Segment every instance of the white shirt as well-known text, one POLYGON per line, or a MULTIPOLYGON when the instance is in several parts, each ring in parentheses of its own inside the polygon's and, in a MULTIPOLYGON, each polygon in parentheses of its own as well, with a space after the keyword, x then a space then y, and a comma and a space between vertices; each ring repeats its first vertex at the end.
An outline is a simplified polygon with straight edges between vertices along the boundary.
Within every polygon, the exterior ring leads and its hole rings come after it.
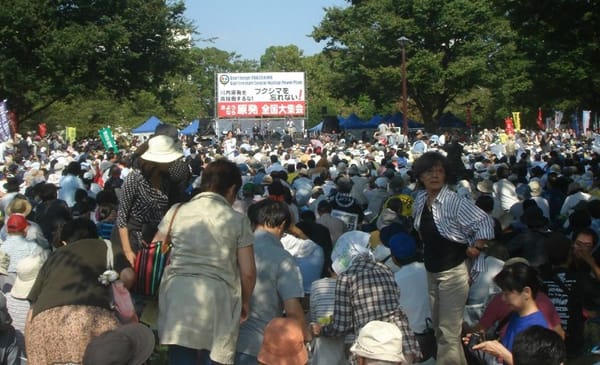
POLYGON ((395 279, 400 289, 400 304, 402 309, 407 316, 411 329, 416 333, 423 333, 426 329, 426 319, 431 317, 430 305, 429 303, 427 273, 423 263, 417 262, 402 266, 395 274, 395 279))

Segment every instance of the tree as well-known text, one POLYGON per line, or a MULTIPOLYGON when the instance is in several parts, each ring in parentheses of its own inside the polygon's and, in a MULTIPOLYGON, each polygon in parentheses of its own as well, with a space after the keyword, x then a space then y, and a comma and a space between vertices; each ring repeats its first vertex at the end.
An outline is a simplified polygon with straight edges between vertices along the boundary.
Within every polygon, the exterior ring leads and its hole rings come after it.
POLYGON ((534 92, 527 95, 535 111, 539 105, 567 110, 572 110, 578 107, 598 110, 600 106, 600 63, 596 60, 600 60, 600 2, 596 1, 551 0, 540 2, 526 2, 511 0, 495 0, 494 2, 503 13, 507 15, 512 27, 519 35, 517 42, 518 51, 524 54, 531 62, 528 68, 534 92))
MULTIPOLYGON (((486 0, 408 0, 363 0, 354 2, 346 8, 327 8, 325 17, 311 35, 317 41, 326 41, 325 54, 329 56, 331 67, 335 73, 332 88, 337 96, 346 98, 351 102, 355 102, 364 94, 368 95, 378 108, 388 107, 399 100, 401 93, 401 48, 397 41, 400 36, 405 36, 413 41, 406 47, 408 75, 408 94, 411 103, 419 110, 422 119, 428 127, 433 127, 446 108, 460 96, 477 87, 496 87, 499 80, 492 75, 493 71, 507 66, 506 62, 516 55, 507 56, 513 36, 506 22, 486 0)), ((514 74, 523 74, 519 67, 511 69, 514 74)))
POLYGON ((10 106, 21 119, 27 119, 37 112, 60 100, 86 92, 102 89, 118 97, 127 97, 137 90, 157 90, 169 72, 176 71, 189 47, 188 35, 192 30, 190 24, 183 18, 184 6, 182 1, 167 3, 163 0, 132 0, 128 1, 110 0, 15 0, 0 13, 0 96, 9 99, 10 106))
POLYGON ((264 54, 260 58, 260 71, 273 72, 297 72, 302 71, 302 62, 303 52, 294 45, 290 45, 286 46, 272 46, 266 49, 264 54))

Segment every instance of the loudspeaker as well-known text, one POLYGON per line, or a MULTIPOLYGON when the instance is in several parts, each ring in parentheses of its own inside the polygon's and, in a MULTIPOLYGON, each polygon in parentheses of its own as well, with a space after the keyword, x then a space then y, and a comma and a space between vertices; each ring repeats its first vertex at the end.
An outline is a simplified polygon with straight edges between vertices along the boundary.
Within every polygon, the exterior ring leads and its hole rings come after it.
POLYGON ((325 116, 323 119, 322 133, 331 133, 334 131, 337 133, 341 132, 340 131, 339 121, 336 116, 325 116))
POLYGON ((325 116, 327 113, 327 108, 328 107, 324 106, 322 107, 321 108, 321 115, 325 116))

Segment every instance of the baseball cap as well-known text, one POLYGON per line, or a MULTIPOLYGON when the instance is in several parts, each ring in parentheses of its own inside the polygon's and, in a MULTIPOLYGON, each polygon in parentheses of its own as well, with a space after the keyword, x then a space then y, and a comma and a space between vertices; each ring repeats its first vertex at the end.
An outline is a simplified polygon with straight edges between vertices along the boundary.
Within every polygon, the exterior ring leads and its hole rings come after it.
POLYGON ((392 236, 389 241, 389 247, 392 255, 398 259, 408 259, 415 256, 416 252, 416 246, 415 239, 410 235, 404 232, 399 232, 392 236))
POLYGON ((7 232, 11 233, 12 232, 22 232, 28 227, 28 223, 26 219, 23 215, 16 213, 9 215, 9 217, 7 223, 7 232))

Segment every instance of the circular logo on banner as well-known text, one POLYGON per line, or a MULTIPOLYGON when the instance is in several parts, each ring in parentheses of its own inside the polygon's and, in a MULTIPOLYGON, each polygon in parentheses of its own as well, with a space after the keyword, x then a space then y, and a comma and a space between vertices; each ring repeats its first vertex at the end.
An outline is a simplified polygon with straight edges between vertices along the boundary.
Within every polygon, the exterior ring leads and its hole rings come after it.
POLYGON ((224 84, 228 84, 230 80, 229 76, 225 74, 221 75, 220 74, 219 81, 220 83, 224 84))

